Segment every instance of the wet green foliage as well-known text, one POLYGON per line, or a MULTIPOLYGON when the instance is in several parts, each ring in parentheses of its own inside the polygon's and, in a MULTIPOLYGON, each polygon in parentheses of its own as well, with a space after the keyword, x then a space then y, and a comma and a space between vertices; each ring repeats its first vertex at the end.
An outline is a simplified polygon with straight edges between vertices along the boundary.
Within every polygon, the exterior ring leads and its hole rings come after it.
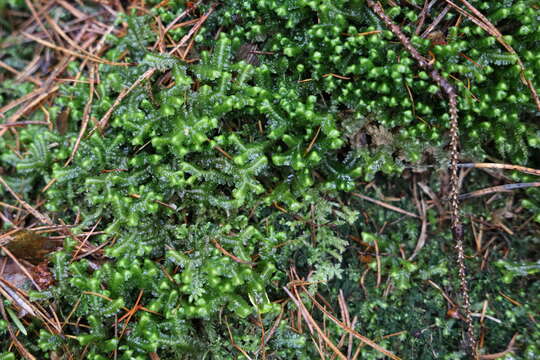
MULTIPOLYGON (((288 267, 295 265, 302 276, 310 275, 310 292, 318 291, 336 305, 339 289, 343 290, 351 315, 358 318, 356 330, 405 359, 462 358, 460 320, 445 318, 448 302, 427 280, 432 280, 458 300, 451 236, 434 208, 428 210, 430 240, 413 261, 404 260, 399 251, 413 253, 420 231, 420 223, 369 203, 350 199, 349 192, 358 188, 362 181, 376 181, 386 195, 410 193, 410 186, 397 177, 410 164, 446 166, 449 121, 446 102, 426 73, 419 71, 412 59, 361 1, 243 1, 230 1, 215 10, 196 37, 197 63, 187 64, 174 57, 148 51, 156 39, 150 16, 121 15, 129 25, 127 36, 109 39, 108 60, 137 63, 129 68, 99 64, 99 81, 91 108, 91 123, 105 115, 120 92, 153 67, 157 70, 153 77, 134 89, 115 110, 104 133, 95 129, 86 134, 71 165, 63 166, 73 148, 88 99, 89 85, 83 81, 61 85, 59 96, 47 110, 52 120, 70 108, 67 133, 63 134, 33 125, 18 131, 22 155, 9 150, 17 140, 7 133, 0 141, 0 161, 6 181, 29 202, 54 178, 56 182, 45 192, 47 213, 68 223, 81 218, 73 233, 85 232, 98 221, 104 234, 90 238, 97 245, 112 241, 105 247, 106 261, 96 269, 90 260, 70 261, 76 244, 71 240, 50 258, 56 285, 32 297, 37 301, 55 301, 61 320, 70 315, 81 325, 69 324, 63 330, 77 340, 47 333, 36 321, 27 326, 29 337, 20 337, 30 351, 43 357, 68 345, 71 352, 93 359, 108 359, 116 348, 119 359, 144 359, 156 351, 162 359, 190 358, 225 359, 240 355, 230 342, 229 330, 236 344, 254 357, 260 356, 261 329, 254 324, 259 320, 268 331, 282 309, 295 310, 292 303, 283 304, 288 267), (372 246, 376 240, 381 254, 381 287, 376 286, 376 262, 365 263, 356 255, 366 249, 351 240, 352 235, 372 246), (239 54, 246 43, 265 51, 248 64, 239 54), (144 309, 115 326, 115 321, 136 305, 138 296, 144 309), (400 336, 382 338, 403 330, 400 336)), ((535 166, 533 155, 540 143, 537 115, 527 87, 521 82, 516 59, 476 26, 465 19, 460 27, 449 27, 446 46, 412 35, 414 44, 425 56, 431 51, 442 74, 450 78, 459 91, 463 157, 478 162, 491 155, 515 164, 535 166)), ((538 285, 531 280, 539 270, 529 249, 538 244, 538 229, 533 221, 517 236, 504 235, 490 259, 486 269, 479 270, 482 259, 470 259, 472 311, 481 312, 484 300, 489 300, 488 314, 502 322, 488 321, 485 352, 500 352, 518 331, 519 359, 533 359, 539 354, 540 330, 531 318, 536 312, 538 285), (520 307, 508 301, 501 293, 522 303, 520 307)), ((540 83, 539 25, 533 0, 475 3, 505 34, 524 62, 533 83, 540 83)), ((299 334, 283 319, 265 347, 269 359, 309 359, 319 357, 308 333, 299 334)), ((417 9, 388 7, 387 11, 409 36, 414 33, 417 9)), ((34 86, 9 80, 0 85, 0 106, 31 91, 34 86)), ((505 205, 502 197, 485 209, 479 200, 464 203, 464 217, 488 215, 505 205)), ((521 199, 525 214, 539 219, 540 194, 532 188, 521 199)), ((152 10, 166 24, 183 10, 183 1, 170 1, 168 6, 152 10)), ((434 190, 442 186, 435 174, 422 176, 434 190)), ((383 355, 366 348, 361 358, 378 359, 383 355)), ((343 330, 328 324, 329 335, 338 340, 343 330)), ((188 31, 181 27, 170 32, 176 42, 188 31)), ((489 185, 489 177, 476 175, 474 185, 489 185)), ((409 200, 396 204, 409 211, 417 211, 409 200)), ((67 69, 73 77, 79 70, 75 61, 67 69)), ((43 120, 45 114, 36 110, 31 119, 43 120)), ((1 350, 7 349, 8 337, 1 337, 1 350)), ((18 55, 14 52, 6 54, 14 64, 18 55)), ((455 14, 449 14, 442 24, 450 24, 455 14)), ((6 326, 0 319, 0 336, 6 326)), ((1 187, 0 197, 9 198, 1 187)))

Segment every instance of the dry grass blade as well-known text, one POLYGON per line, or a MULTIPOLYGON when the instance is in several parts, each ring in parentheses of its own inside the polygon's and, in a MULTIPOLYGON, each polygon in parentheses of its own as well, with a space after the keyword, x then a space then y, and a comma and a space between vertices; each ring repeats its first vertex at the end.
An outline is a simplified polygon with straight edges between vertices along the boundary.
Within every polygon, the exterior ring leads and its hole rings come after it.
POLYGON ((404 215, 416 218, 420 218, 421 217, 416 214, 412 213, 397 207, 378 200, 372 198, 359 193, 352 192, 351 195, 360 198, 364 200, 369 201, 393 211, 400 213, 404 215))

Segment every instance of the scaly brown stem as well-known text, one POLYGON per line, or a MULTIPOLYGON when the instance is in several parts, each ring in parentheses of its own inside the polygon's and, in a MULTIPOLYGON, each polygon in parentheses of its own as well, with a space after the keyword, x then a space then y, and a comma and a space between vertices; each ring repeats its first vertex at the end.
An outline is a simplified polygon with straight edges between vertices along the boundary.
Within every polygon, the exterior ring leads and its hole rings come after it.
POLYGON ((462 310, 465 316, 465 320, 467 328, 467 345, 473 355, 475 352, 475 341, 474 328, 470 308, 470 300, 464 259, 463 236, 463 226, 460 220, 459 211, 460 207, 458 195, 459 195, 458 183, 459 133, 458 118, 457 93, 454 87, 424 58, 412 44, 408 37, 402 32, 401 28, 390 19, 385 13, 380 3, 368 0, 367 4, 384 23, 389 30, 398 38, 402 45, 418 63, 420 67, 427 71, 431 77, 437 84, 448 98, 450 113, 450 190, 451 226, 453 238, 457 252, 457 262, 458 266, 462 299, 462 310))

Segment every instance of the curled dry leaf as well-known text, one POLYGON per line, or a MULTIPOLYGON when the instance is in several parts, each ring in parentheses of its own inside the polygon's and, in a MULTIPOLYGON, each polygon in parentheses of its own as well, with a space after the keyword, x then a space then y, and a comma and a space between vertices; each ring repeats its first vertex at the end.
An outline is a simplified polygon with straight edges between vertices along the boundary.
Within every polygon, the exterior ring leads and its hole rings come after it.
POLYGON ((42 263, 45 259, 46 255, 57 249, 59 244, 57 240, 52 240, 48 238, 26 230, 21 230, 11 237, 8 243, 5 245, 17 258, 26 260, 35 265, 42 263))

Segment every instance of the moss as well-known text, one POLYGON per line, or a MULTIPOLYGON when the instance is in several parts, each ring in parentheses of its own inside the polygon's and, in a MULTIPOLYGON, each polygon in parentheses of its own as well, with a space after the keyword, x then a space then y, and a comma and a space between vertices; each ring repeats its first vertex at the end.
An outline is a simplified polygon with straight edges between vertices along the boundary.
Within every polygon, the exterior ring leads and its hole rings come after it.
MULTIPOLYGON (((350 199, 350 192, 369 180, 380 186, 384 194, 404 195, 409 184, 399 179, 410 165, 431 163, 445 168, 448 121, 446 104, 435 86, 361 1, 231 1, 216 9, 197 36, 195 50, 201 60, 192 64, 147 50, 156 40, 150 16, 123 15, 117 20, 129 23, 128 33, 122 38, 110 37, 106 60, 137 63, 132 67, 98 66, 100 79, 90 111, 92 119, 102 119, 120 92, 153 67, 156 73, 125 97, 102 134, 96 129, 85 136, 70 166, 64 166, 76 140, 90 90, 88 83, 63 84, 48 111, 53 120, 69 108, 68 128, 64 134, 32 125, 19 131, 22 159, 6 149, 0 158, 8 183, 27 199, 35 199, 46 184, 56 179, 46 192, 45 210, 54 217, 72 224, 77 216, 82 220, 72 231, 78 234, 97 223, 103 234, 90 239, 96 245, 107 243, 103 264, 95 270, 89 260, 70 261, 75 244, 67 239, 62 250, 51 255, 51 266, 57 285, 32 296, 37 301, 54 301, 62 318, 72 313, 84 327, 69 325, 63 330, 76 338, 63 338, 46 332, 38 322, 28 325, 29 336, 20 338, 35 353, 44 355, 67 348, 90 359, 107 358, 116 348, 120 359, 146 358, 151 351, 163 358, 228 358, 237 353, 229 338, 250 354, 259 352, 261 335, 256 320, 269 330, 282 309, 296 311, 283 292, 291 265, 318 284, 309 287, 334 302, 343 289, 351 315, 358 318, 357 330, 404 358, 460 358, 461 322, 446 317, 447 302, 428 280, 457 296, 449 231, 442 231, 434 209, 428 210, 430 239, 414 261, 404 260, 400 253, 413 251, 420 232, 418 222, 369 203, 350 199), (367 245, 377 241, 381 254, 382 287, 376 285, 375 262, 363 262, 357 254, 371 251, 350 240, 361 237, 367 245), (264 52, 249 62, 242 60, 241 49, 247 43, 264 52), (137 304, 145 306, 128 321, 114 322, 137 304)), ((479 162, 492 155, 522 165, 534 165, 539 130, 528 89, 520 82, 515 55, 509 55, 475 25, 466 20, 457 28, 451 15, 443 20, 448 25, 447 44, 438 45, 414 35, 416 12, 412 6, 387 10, 424 54, 433 53, 439 71, 449 77, 459 91, 463 155, 479 162)), ((540 332, 530 318, 535 312, 533 272, 538 271, 527 252, 539 232, 533 222, 521 235, 505 236, 518 249, 503 259, 502 240, 488 267, 471 275, 473 310, 480 313, 484 300, 489 300, 488 314, 503 321, 490 324, 485 346, 487 352, 501 351, 517 329, 527 329, 518 338, 520 359, 533 359, 540 332), (523 306, 512 304, 501 293, 519 301, 523 306)), ((540 31, 529 0, 481 3, 479 7, 496 25, 505 27, 534 84, 540 82, 537 44, 540 31)), ((266 346, 269 357, 307 359, 319 356, 308 334, 296 332, 282 319, 266 346)), ((465 202, 464 217, 486 215, 505 204, 499 199, 486 209, 480 202, 465 202)), ((9 81, 1 83, 0 91, 11 94, 0 105, 31 91, 33 86, 9 81)), ((151 10, 166 23, 184 9, 182 0, 151 10)), ((530 189, 522 203, 529 217, 538 212, 538 190, 530 189)), ((436 172, 421 176, 431 188, 441 187, 436 172)), ((475 185, 489 185, 489 178, 475 174, 475 185)), ((370 349, 361 352, 364 358, 378 358, 382 355, 370 349)), ((411 201, 400 200, 399 207, 416 212, 411 201)), ((343 330, 329 325, 328 332, 335 340, 343 330)), ((0 141, 10 147, 17 140, 6 134, 0 141)), ((478 269, 483 259, 470 259, 469 268, 478 269)), ((74 61, 67 69, 74 75, 80 63, 74 61)), ((44 114, 37 111, 32 119, 42 119, 44 114)))

